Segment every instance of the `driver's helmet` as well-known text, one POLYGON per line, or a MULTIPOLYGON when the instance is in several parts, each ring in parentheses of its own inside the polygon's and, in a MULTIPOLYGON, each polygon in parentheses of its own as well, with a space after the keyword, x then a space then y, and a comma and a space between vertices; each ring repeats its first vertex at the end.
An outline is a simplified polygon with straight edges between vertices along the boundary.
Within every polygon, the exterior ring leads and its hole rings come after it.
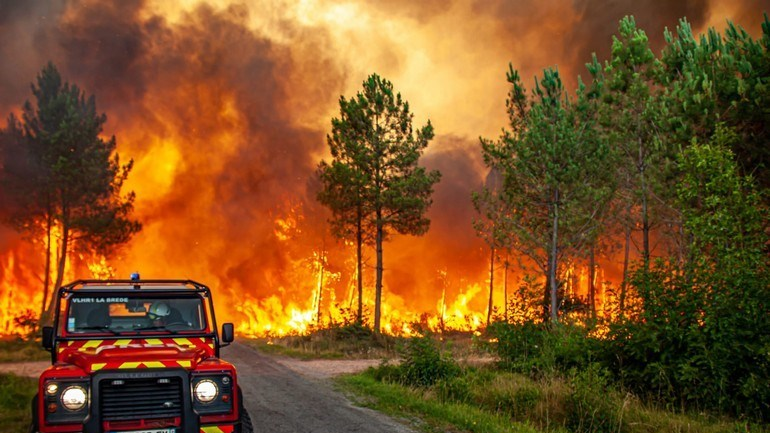
POLYGON ((170 314, 171 310, 168 304, 164 302, 156 302, 151 305, 147 315, 153 320, 160 319, 167 317, 170 314))

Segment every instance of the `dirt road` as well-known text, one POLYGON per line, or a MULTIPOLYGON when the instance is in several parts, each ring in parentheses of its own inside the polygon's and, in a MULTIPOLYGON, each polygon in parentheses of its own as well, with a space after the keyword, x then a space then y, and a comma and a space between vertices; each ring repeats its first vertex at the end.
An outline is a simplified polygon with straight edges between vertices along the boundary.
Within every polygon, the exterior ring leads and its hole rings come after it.
MULTIPOLYGON (((256 433, 413 433, 411 429, 381 414, 368 409, 353 406, 344 396, 333 390, 329 379, 341 373, 359 371, 369 366, 378 364, 379 360, 317 360, 307 361, 264 355, 245 345, 236 343, 222 349, 221 356, 236 365, 240 384, 243 389, 246 408, 250 412, 256 433)), ((36 377, 51 364, 49 361, 0 364, 0 372, 12 372, 18 375, 36 377)))
MULTIPOLYGON (((353 406, 345 397, 333 390, 325 374, 319 372, 320 363, 303 371, 301 361, 287 360, 282 361, 275 358, 263 355, 248 347, 240 344, 234 344, 222 350, 222 357, 236 365, 238 373, 238 379, 244 393, 245 405, 252 418, 256 432, 287 433, 409 433, 414 431, 379 413, 366 409, 353 406)), ((337 367, 341 361, 333 361, 337 367)))

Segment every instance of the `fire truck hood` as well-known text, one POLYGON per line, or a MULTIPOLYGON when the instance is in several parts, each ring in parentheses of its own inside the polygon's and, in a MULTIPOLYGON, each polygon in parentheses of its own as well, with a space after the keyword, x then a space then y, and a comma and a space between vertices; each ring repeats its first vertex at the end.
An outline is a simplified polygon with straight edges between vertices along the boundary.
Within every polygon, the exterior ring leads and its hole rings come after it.
POLYGON ((76 350, 67 351, 60 360, 78 366, 88 373, 103 370, 136 369, 167 368, 184 368, 189 370, 194 369, 204 359, 210 356, 208 348, 194 345, 179 345, 174 339, 164 340, 114 341, 104 340, 93 344, 89 347, 81 347, 76 350))

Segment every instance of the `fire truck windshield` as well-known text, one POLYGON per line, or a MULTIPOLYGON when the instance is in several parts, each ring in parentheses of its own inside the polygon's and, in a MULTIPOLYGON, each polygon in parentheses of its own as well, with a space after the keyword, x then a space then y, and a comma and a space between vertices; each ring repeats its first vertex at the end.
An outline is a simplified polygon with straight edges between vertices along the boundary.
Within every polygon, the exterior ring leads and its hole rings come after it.
POLYGON ((67 316, 66 329, 68 333, 89 333, 100 332, 113 333, 166 330, 171 332, 182 331, 202 331, 206 326, 204 305, 201 298, 197 296, 172 297, 166 296, 118 293, 111 294, 77 293, 70 298, 67 316))

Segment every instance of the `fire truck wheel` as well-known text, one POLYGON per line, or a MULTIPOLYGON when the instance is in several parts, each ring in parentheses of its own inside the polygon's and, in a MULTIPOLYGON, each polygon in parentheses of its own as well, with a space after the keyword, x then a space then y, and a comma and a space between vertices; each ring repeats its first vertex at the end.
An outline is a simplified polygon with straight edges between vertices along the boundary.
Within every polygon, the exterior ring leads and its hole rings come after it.
POLYGON ((250 416, 246 410, 242 408, 240 417, 241 429, 241 433, 253 433, 253 428, 250 416))
POLYGON ((38 417, 38 406, 37 408, 38 395, 36 393, 31 402, 31 407, 32 419, 29 430, 29 433, 38 433, 38 427, 37 423, 38 417))
POLYGON ((253 433, 253 428, 251 419, 243 404, 243 395, 242 391, 239 386, 238 391, 240 416, 241 433, 253 433))

